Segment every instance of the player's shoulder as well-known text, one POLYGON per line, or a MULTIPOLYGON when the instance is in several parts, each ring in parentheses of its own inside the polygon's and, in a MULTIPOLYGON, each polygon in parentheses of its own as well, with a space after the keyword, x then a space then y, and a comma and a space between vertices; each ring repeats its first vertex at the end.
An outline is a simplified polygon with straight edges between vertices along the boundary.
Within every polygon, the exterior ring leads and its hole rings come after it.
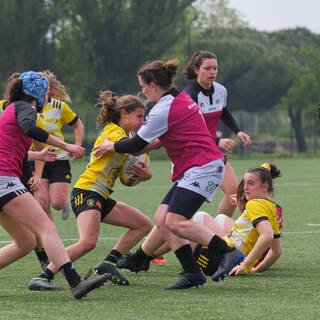
POLYGON ((100 137, 105 135, 106 136, 111 140, 114 141, 120 140, 121 139, 127 137, 127 136, 123 128, 112 122, 111 122, 105 126, 101 133, 100 137))
POLYGON ((193 81, 189 81, 189 82, 185 87, 183 90, 184 91, 194 100, 197 101, 197 96, 201 90, 201 88, 197 82, 196 80, 191 80, 193 81))
POLYGON ((227 91, 226 87, 221 84, 217 82, 214 82, 213 84, 215 92, 221 92, 225 94, 227 94, 227 91))

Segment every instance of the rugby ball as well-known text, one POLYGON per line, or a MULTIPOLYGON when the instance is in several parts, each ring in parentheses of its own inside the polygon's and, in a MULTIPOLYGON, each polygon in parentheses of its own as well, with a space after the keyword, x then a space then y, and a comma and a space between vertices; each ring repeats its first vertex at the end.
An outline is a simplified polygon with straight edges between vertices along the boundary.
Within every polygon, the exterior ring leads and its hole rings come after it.
POLYGON ((145 153, 138 156, 129 155, 125 161, 123 165, 120 170, 119 176, 121 183, 127 186, 134 186, 141 182, 141 181, 131 179, 135 176, 130 172, 132 164, 133 165, 140 165, 141 167, 141 162, 143 162, 149 167, 150 162, 149 155, 145 153))

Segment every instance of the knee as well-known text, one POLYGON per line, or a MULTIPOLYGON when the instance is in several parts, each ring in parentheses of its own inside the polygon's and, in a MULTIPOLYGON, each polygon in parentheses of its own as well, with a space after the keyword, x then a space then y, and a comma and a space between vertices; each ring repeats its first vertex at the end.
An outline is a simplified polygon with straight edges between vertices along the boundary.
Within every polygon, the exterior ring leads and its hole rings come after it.
POLYGON ((142 227, 143 231, 145 235, 149 233, 152 230, 153 226, 152 222, 148 217, 142 227))
POLYGON ((52 200, 51 204, 54 209, 57 210, 61 210, 65 208, 68 204, 68 201, 63 199, 54 199, 56 200, 52 200))
POLYGON ((80 245, 83 253, 85 254, 93 250, 94 248, 95 250, 96 245, 96 241, 89 239, 79 242, 80 245))
POLYGON ((176 233, 180 233, 180 230, 183 229, 184 223, 185 222, 176 219, 168 218, 167 218, 165 222, 165 227, 173 233, 178 234, 176 233))
POLYGON ((15 242, 15 244, 18 249, 20 253, 21 258, 22 257, 26 255, 33 250, 36 246, 36 238, 33 236, 29 236, 31 237, 24 238, 23 241, 19 242, 15 242))
POLYGON ((204 221, 205 217, 209 215, 209 214, 203 211, 198 211, 200 212, 195 213, 193 217, 192 216, 192 221, 196 222, 200 224, 204 224, 204 221))

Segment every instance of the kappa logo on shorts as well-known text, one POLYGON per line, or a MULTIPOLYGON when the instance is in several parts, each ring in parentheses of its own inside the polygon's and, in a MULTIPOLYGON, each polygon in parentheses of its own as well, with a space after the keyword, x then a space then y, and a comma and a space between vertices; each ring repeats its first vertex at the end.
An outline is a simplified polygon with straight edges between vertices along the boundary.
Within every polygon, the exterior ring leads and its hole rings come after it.
POLYGON ((219 187, 219 184, 215 184, 214 181, 209 181, 208 184, 205 189, 206 191, 211 193, 215 191, 215 189, 219 187))
POLYGON ((70 179, 71 178, 70 174, 66 174, 65 177, 66 179, 70 179))
POLYGON ((15 186, 16 184, 12 182, 8 182, 10 183, 7 183, 7 189, 15 186))
POLYGON ((92 199, 88 199, 86 203, 89 207, 93 207, 95 205, 95 201, 92 199))
POLYGON ((197 188, 200 188, 200 186, 199 182, 195 181, 190 184, 191 185, 197 188))

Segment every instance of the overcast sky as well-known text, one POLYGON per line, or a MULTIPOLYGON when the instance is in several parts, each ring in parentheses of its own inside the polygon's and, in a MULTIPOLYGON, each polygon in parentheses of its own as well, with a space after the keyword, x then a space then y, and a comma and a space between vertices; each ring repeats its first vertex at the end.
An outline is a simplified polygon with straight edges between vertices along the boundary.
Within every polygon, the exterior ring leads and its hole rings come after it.
POLYGON ((274 31, 284 29, 299 27, 305 27, 311 30, 312 32, 320 34, 320 0, 229 0, 229 7, 236 9, 244 15, 244 20, 249 22, 250 26, 260 31, 274 31))

